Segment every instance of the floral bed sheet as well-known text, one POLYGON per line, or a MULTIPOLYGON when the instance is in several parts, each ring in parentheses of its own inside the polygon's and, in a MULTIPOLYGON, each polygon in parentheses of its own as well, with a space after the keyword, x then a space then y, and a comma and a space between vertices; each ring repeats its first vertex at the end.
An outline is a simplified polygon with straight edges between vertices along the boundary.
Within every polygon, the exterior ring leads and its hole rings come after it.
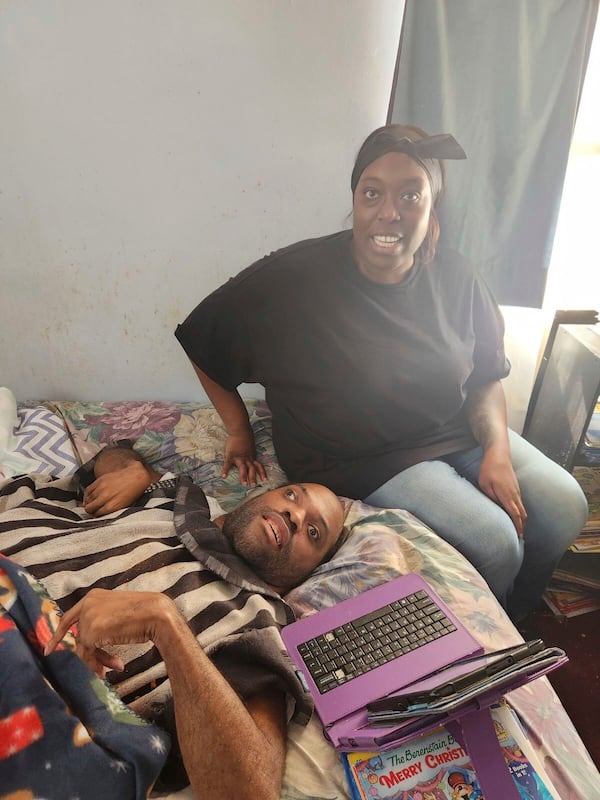
MULTIPOLYGON (((520 636, 479 575, 463 557, 411 514, 401 510, 382 510, 348 499, 345 503, 349 538, 331 561, 321 566, 306 582, 285 597, 298 615, 309 614, 408 571, 420 573, 439 593, 487 651, 522 641, 520 636)), ((189 474, 228 511, 253 491, 239 485, 235 473, 222 480, 220 476, 225 438, 224 428, 212 406, 189 403, 133 402, 102 403, 47 402, 42 405, 62 418, 78 463, 83 463, 105 444, 124 438, 136 439, 136 448, 158 471, 189 474)), ((511 693, 508 698, 522 720, 524 728, 563 800, 587 800, 599 796, 600 776, 551 685, 544 677, 511 693)), ((282 800, 347 800, 350 796, 340 759, 324 737, 318 718, 314 717, 306 728, 290 726, 282 800)), ((263 400, 246 401, 259 455, 267 470, 269 489, 285 481, 285 475, 277 463, 272 446, 270 412, 263 400)), ((190 788, 168 796, 168 800, 194 800, 190 788)))
MULTIPOLYGON (((77 460, 83 464, 104 445, 126 438, 136 441, 135 449, 158 471, 188 475, 219 501, 225 511, 229 511, 252 491, 240 485, 234 470, 225 480, 221 478, 226 433, 219 416, 212 406, 189 402, 181 403, 128 401, 111 403, 51 402, 43 404, 62 418, 69 435, 77 460)), ((249 400, 247 406, 259 457, 265 466, 268 476, 267 489, 281 484, 286 478, 275 457, 271 437, 271 416, 265 401, 249 400)))

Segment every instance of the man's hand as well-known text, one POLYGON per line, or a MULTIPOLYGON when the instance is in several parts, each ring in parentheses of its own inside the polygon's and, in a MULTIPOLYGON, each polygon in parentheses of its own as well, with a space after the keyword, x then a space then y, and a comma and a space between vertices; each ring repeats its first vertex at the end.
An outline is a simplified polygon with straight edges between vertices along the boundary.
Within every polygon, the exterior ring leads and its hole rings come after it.
POLYGON ((237 467, 242 485, 254 486, 258 480, 267 481, 267 476, 264 466, 256 457, 254 437, 248 425, 248 429, 240 433, 228 434, 226 442, 224 462, 222 473, 223 479, 227 476, 232 466, 237 467))
POLYGON ((86 596, 62 616, 55 632, 45 649, 45 655, 51 653, 73 624, 78 623, 77 653, 92 670, 102 677, 107 669, 123 670, 124 666, 120 659, 106 652, 103 647, 107 645, 143 643, 149 641, 156 642, 159 636, 158 630, 161 623, 169 614, 179 614, 174 604, 166 595, 154 592, 111 591, 102 589, 92 589, 86 596))
POLYGON ((518 481, 509 458, 499 454, 492 447, 484 452, 480 468, 478 479, 480 490, 502 507, 509 515, 516 529, 518 537, 522 539, 524 535, 524 528, 527 516, 521 497, 518 481))
POLYGON ((285 755, 285 697, 278 692, 266 691, 252 696, 244 703, 205 653, 173 601, 164 594, 92 589, 85 598, 64 614, 55 633, 43 653, 49 655, 70 627, 78 621, 77 651, 86 663, 102 677, 106 667, 122 670, 123 664, 104 650, 105 645, 153 642, 164 660, 173 695, 177 732, 185 766, 195 796, 226 800, 240 795, 240 787, 244 787, 243 797, 275 800, 280 797, 285 755), (228 768, 224 773, 221 766, 228 757, 228 768))
POLYGON ((83 501, 84 508, 87 513, 97 516, 104 515, 128 507, 140 497, 148 486, 160 477, 155 471, 151 470, 141 462, 135 460, 120 469, 102 474, 91 484, 85 489, 83 501))

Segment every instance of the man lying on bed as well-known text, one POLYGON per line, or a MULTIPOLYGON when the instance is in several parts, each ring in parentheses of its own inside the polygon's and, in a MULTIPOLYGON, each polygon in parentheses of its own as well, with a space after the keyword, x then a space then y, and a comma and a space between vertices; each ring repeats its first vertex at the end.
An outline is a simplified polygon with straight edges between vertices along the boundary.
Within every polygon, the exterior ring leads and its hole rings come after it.
POLYGON ((323 486, 311 484, 285 486, 248 500, 227 516, 187 478, 163 482, 128 448, 102 450, 93 467, 96 478, 84 492, 83 507, 76 480, 26 476, 7 482, 0 489, 0 550, 43 582, 65 613, 45 652, 51 652, 73 623, 78 623, 78 652, 96 672, 105 672, 123 699, 140 713, 173 733, 175 728, 185 770, 199 797, 230 798, 279 798, 285 755, 286 723, 291 717, 302 723, 310 717, 310 704, 281 645, 279 629, 294 617, 280 595, 299 583, 337 548, 344 516, 338 498, 323 486), (97 517, 110 510, 111 516, 97 517))

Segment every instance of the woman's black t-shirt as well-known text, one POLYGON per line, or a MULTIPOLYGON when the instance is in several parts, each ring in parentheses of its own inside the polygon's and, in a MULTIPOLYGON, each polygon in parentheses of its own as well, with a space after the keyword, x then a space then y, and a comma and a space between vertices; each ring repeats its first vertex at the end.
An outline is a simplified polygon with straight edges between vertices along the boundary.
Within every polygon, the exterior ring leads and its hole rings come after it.
POLYGON ((176 336, 192 361, 225 389, 233 389, 243 382, 263 384, 273 419, 273 438, 278 460, 290 479, 323 483, 337 493, 362 499, 407 466, 476 445, 466 420, 465 399, 472 388, 505 377, 510 369, 503 348, 504 320, 488 288, 457 253, 442 250, 430 265, 416 263, 401 284, 378 284, 361 275, 351 253, 352 231, 343 231, 329 236, 300 242, 261 259, 205 298, 177 329, 176 336))

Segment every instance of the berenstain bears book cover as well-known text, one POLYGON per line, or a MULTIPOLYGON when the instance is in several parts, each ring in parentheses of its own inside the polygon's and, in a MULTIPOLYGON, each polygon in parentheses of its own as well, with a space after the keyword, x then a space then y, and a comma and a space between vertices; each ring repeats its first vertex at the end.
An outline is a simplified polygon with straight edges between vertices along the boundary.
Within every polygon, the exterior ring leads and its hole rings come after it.
MULTIPOLYGON (((469 755, 446 729, 441 729, 394 749, 379 753, 343 753, 342 759, 354 800, 485 800, 469 755)), ((537 758, 530 747, 514 713, 507 705, 491 709, 497 736, 508 767, 523 800, 560 800, 537 758)))

